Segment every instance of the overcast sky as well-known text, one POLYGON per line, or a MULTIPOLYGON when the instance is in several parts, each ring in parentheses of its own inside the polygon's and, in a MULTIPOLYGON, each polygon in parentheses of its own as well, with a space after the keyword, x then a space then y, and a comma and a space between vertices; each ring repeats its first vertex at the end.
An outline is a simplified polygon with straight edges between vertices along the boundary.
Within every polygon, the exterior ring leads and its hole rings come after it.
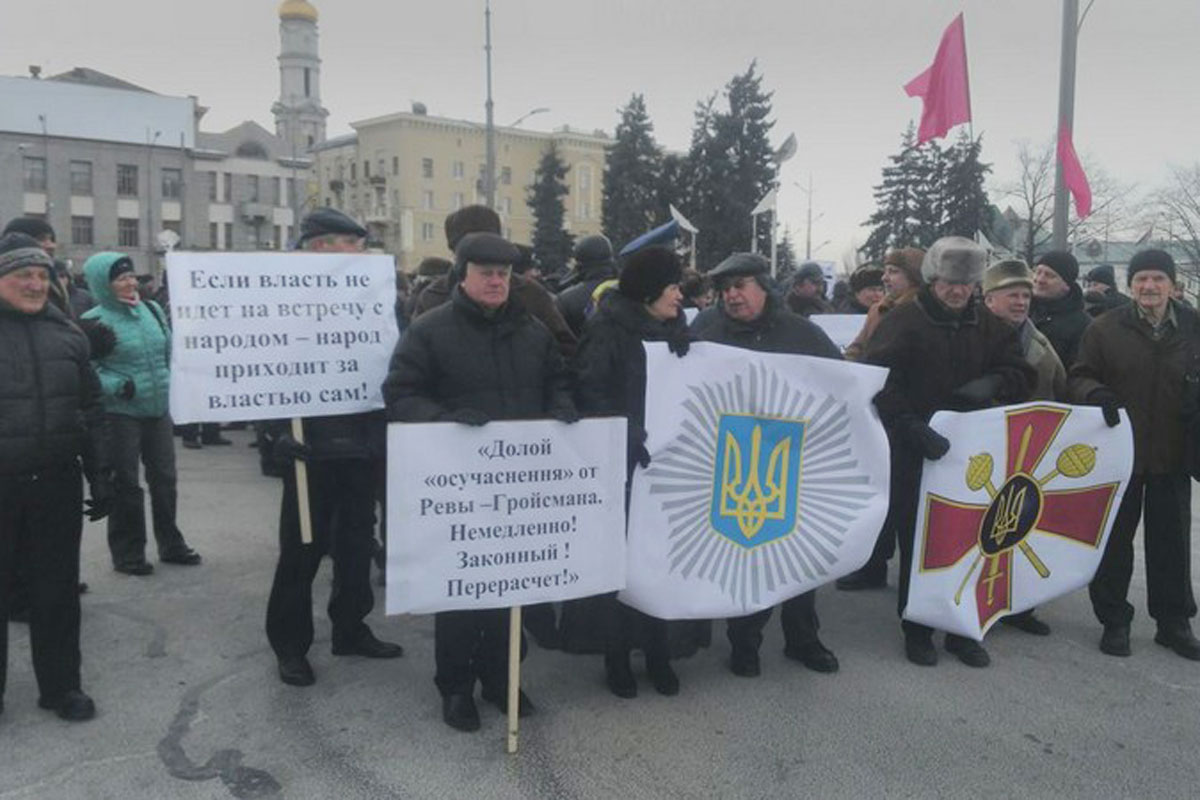
MULTIPOLYGON (((529 128, 614 129, 618 110, 634 92, 644 92, 660 145, 683 151, 689 142, 694 105, 756 59, 774 98, 776 145, 794 130, 800 152, 784 166, 780 213, 803 251, 805 195, 792 185, 812 175, 814 190, 814 245, 830 240, 816 255, 837 258, 874 207, 870 191, 908 122, 920 115, 920 102, 904 95, 901 85, 929 66, 944 27, 964 10, 975 132, 984 134, 984 159, 995 164, 994 185, 1014 176, 1016 141, 1046 142, 1055 129, 1062 11, 1056 0, 603 0, 493 0, 493 82, 497 124, 508 124, 536 106, 553 109, 524 123, 529 128)), ((0 35, 0 73, 16 75, 39 63, 47 75, 86 65, 168 95, 195 95, 210 109, 201 128, 215 132, 252 118, 273 130, 270 106, 278 96, 278 21, 276 0, 102 0, 40 0, 6 4, 0 35)), ((1200 119, 1200 3, 1195 0, 1095 0, 1079 39, 1075 143, 1085 162, 1098 164, 1116 179, 1150 188, 1163 182, 1168 166, 1195 163, 1200 119)), ((350 131, 348 123, 424 103, 431 114, 483 120, 485 86, 482 0, 312 0, 319 11, 323 102, 330 111, 329 136, 350 131)))

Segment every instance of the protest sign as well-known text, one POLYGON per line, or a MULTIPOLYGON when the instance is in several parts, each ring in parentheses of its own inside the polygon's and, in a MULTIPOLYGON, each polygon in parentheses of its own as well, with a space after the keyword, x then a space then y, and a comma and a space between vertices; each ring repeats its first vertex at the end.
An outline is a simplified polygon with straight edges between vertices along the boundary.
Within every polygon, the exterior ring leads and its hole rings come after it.
POLYGON ((651 465, 634 473, 629 526, 626 587, 621 600, 659 618, 672 619, 742 616, 771 606, 857 569, 869 558, 885 515, 888 501, 889 465, 887 439, 871 399, 883 385, 887 370, 825 358, 761 352, 703 342, 694 344, 685 359, 674 356, 663 343, 646 343, 648 381, 645 417, 651 465))
POLYGON ((1120 425, 1109 429, 1100 409, 1049 403, 1032 403, 967 413, 937 412, 929 424, 953 444, 943 459, 924 462, 908 601, 903 618, 978 640, 1003 616, 1027 610, 1088 584, 1098 567, 1133 465, 1132 427, 1123 411, 1120 425))
POLYGON ((839 349, 844 353, 863 329, 867 316, 863 314, 816 314, 807 318, 822 329, 839 349))
POLYGON ((623 585, 626 422, 624 418, 586 419, 572 425, 549 420, 493 422, 479 428, 453 423, 393 423, 388 430, 388 613, 427 613, 449 610, 499 608, 587 596, 618 589, 623 585))
POLYGON ((381 388, 399 334, 395 317, 395 275, 392 259, 385 255, 293 253, 215 253, 171 252, 167 261, 171 299, 172 341, 170 408, 175 422, 215 422, 357 413, 383 407, 381 388))

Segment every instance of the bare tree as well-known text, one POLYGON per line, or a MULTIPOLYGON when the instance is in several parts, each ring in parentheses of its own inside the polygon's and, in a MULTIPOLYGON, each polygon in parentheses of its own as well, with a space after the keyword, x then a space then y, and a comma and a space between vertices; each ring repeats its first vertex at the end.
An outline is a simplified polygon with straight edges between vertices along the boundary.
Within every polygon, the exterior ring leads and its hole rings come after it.
MULTIPOLYGON (((1039 147, 1031 146, 1027 140, 1018 141, 1018 161, 1020 173, 1017 179, 998 188, 998 195, 1007 200, 1016 217, 1011 245, 1013 252, 1030 264, 1034 263, 1036 255, 1049 247, 1052 237, 1054 187, 1056 166, 1055 143, 1053 139, 1039 147)), ((1072 203, 1068 224, 1068 240, 1077 243, 1092 239, 1105 242, 1128 235, 1137 225, 1130 212, 1128 206, 1134 186, 1116 181, 1095 163, 1084 163, 1093 197, 1091 214, 1083 220, 1077 216, 1072 203)))
POLYGON ((1170 181, 1156 195, 1159 231, 1156 237, 1176 245, 1187 257, 1188 264, 1180 266, 1193 275, 1200 273, 1200 162, 1188 167, 1172 167, 1170 181))

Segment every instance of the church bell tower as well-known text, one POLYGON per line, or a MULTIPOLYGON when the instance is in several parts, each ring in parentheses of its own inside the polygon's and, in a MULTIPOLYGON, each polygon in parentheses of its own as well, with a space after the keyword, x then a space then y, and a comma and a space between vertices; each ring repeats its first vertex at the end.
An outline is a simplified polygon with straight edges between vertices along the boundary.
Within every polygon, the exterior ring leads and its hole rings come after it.
POLYGON ((281 51, 278 58, 280 67, 280 96, 272 108, 276 123, 276 134, 292 147, 296 156, 304 154, 313 146, 325 140, 327 110, 322 106, 320 96, 320 59, 318 53, 317 9, 306 0, 285 0, 279 6, 281 51))

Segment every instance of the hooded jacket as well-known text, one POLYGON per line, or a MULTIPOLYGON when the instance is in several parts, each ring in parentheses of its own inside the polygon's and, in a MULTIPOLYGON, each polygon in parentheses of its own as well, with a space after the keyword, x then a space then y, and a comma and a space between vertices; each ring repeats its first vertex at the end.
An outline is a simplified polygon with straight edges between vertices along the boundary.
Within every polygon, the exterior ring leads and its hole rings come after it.
POLYGON ((1065 368, 1069 370, 1075 360, 1083 334, 1092 320, 1084 309, 1082 289, 1076 284, 1072 283, 1067 294, 1052 300, 1042 300, 1034 297, 1031 303, 1030 318, 1039 331, 1049 339, 1065 368))
POLYGON ((18 475, 71 465, 82 455, 86 474, 91 478, 103 467, 105 428, 99 383, 89 362, 88 343, 83 333, 55 306, 49 302, 39 314, 25 314, 0 301, 0 476, 18 475))
POLYGON ((117 299, 110 286, 109 276, 113 263, 128 256, 114 252, 100 252, 85 261, 84 274, 96 305, 82 315, 82 319, 97 320, 111 328, 115 336, 116 346, 110 354, 93 362, 101 383, 105 412, 141 418, 156 418, 168 413, 170 348, 170 331, 165 313, 154 301, 142 298, 136 305, 130 305, 117 299), (133 381, 134 395, 129 400, 118 396, 127 381, 133 381))

